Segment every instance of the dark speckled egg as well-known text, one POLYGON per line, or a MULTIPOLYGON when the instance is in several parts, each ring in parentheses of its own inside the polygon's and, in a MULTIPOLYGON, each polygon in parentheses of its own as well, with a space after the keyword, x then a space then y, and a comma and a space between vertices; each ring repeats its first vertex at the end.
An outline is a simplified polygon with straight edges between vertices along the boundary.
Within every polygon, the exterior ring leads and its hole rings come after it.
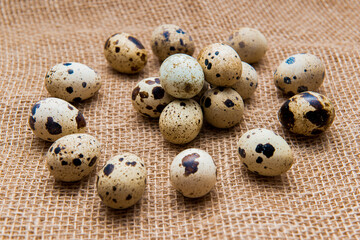
POLYGON ((294 133, 303 135, 308 136, 315 136, 323 132, 330 127, 334 119, 335 115, 335 111, 333 105, 328 98, 316 92, 307 91, 299 94, 295 95, 285 102, 281 107, 278 113, 278 117, 281 123, 285 128, 294 133))

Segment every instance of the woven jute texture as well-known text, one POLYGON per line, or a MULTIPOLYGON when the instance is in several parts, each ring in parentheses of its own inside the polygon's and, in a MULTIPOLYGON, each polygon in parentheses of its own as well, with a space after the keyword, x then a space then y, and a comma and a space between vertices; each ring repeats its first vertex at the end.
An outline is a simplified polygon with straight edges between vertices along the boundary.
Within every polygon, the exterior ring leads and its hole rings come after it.
POLYGON ((360 237, 360 175, 359 171, 360 77, 360 1, 205 1, 200 0, 144 1, 41 1, 0 1, 0 238, 44 238, 65 239, 128 238, 132 239, 157 238, 206 239, 211 238, 266 239, 333 238, 354 239, 360 237), (144 78, 159 75, 160 64, 150 50, 151 31, 157 26, 166 23, 174 23, 191 33, 197 47, 194 57, 205 45, 226 40, 232 30, 245 26, 259 29, 269 41, 269 50, 261 61, 254 65, 259 77, 259 87, 251 100, 246 101, 244 120, 232 129, 218 130, 206 124, 197 138, 187 145, 179 146, 165 142, 159 130, 158 121, 141 117, 131 106, 131 92, 137 82, 144 78), (97 170, 112 156, 125 151, 135 153, 145 161, 148 172, 148 183, 142 199, 134 206, 126 210, 112 210, 102 205, 95 188, 95 172, 81 182, 66 184, 54 181, 45 165, 45 154, 51 144, 33 136, 27 122, 31 106, 39 100, 50 96, 43 85, 46 72, 55 64, 71 61, 81 62, 98 71, 102 78, 103 85, 96 97, 75 105, 83 112, 88 124, 88 132, 102 142, 102 153, 97 170), (321 57, 326 67, 326 78, 319 91, 334 103, 336 114, 335 122, 324 134, 314 138, 299 137, 286 131, 277 120, 277 111, 286 99, 274 86, 272 77, 276 66, 290 55, 305 52, 321 57), (238 159, 236 147, 239 138, 245 131, 259 127, 271 129, 286 139, 293 151, 295 163, 287 173, 277 177, 261 177, 246 171, 238 159), (172 187, 169 180, 169 167, 172 160, 179 152, 190 147, 202 148, 213 156, 219 170, 216 187, 202 199, 186 199, 172 187), (103 55, 103 45, 109 36, 118 32, 127 32, 138 38, 149 51, 149 62, 141 73, 133 75, 120 74, 110 68, 103 55))

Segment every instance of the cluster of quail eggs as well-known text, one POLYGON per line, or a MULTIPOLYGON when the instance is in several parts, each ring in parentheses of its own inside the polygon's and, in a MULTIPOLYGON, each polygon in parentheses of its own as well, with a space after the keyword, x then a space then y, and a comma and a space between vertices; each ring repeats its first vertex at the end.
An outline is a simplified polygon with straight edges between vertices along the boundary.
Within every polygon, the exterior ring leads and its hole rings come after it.
MULTIPOLYGON (((144 116, 151 118, 159 118, 159 129, 165 140, 175 144, 186 144, 195 139, 203 126, 204 121, 217 128, 232 128, 242 120, 244 110, 244 101, 253 95, 258 85, 258 77, 256 71, 250 64, 258 62, 265 54, 268 48, 267 41, 262 33, 253 28, 242 28, 232 32, 226 43, 215 43, 204 47, 196 58, 192 57, 196 47, 189 33, 176 25, 167 24, 157 27, 153 32, 151 38, 152 51, 162 63, 157 77, 148 77, 138 82, 132 92, 131 99, 134 109, 144 116)), ((57 180, 67 182, 79 181, 89 175, 95 168, 101 153, 101 144, 96 138, 86 133, 86 121, 82 113, 72 104, 90 98, 98 92, 101 86, 101 79, 98 73, 84 64, 71 62, 54 65, 45 76, 45 86, 52 97, 41 100, 33 105, 29 119, 29 125, 34 134, 41 139, 52 142, 46 156, 46 163, 51 175, 57 180)), ((279 65, 274 74, 274 85, 285 94, 294 95, 281 106, 278 115, 280 123, 291 132, 307 136, 315 136, 328 129, 335 117, 334 108, 330 100, 323 95, 315 92, 321 85, 325 76, 325 67, 319 58, 310 54, 296 54, 286 59, 279 65)), ((139 201, 145 190, 147 173, 143 160, 134 154, 125 152, 117 155, 108 160, 98 173, 96 183, 98 194, 105 205, 116 209, 127 208, 139 201)), ((282 137, 269 129, 257 128, 245 132, 238 141, 237 152, 242 163, 248 170, 264 176, 275 176, 284 173, 290 169, 293 163, 293 155, 290 147, 282 137)), ((186 197, 195 198, 204 196, 215 186, 217 174, 215 161, 208 153, 200 149, 190 148, 179 153, 173 160, 170 167, 170 181, 174 188, 186 197)), ((132 35, 125 33, 117 33, 105 40, 104 55, 111 67, 121 73, 132 74, 140 72, 146 66, 148 54, 142 43, 132 35)))

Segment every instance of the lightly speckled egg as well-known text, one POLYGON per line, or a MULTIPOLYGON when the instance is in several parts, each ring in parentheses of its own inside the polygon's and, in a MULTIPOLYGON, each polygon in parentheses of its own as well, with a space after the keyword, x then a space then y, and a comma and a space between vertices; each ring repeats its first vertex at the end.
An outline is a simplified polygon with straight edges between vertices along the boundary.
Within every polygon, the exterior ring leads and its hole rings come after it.
POLYGON ((122 209, 130 207, 140 200, 145 190, 146 186, 147 171, 142 160, 137 156, 131 153, 122 153, 122 154, 115 156, 108 160, 101 170, 98 172, 96 185, 98 194, 104 204, 111 208, 122 209))
POLYGON ((174 159, 170 167, 170 179, 172 186, 186 197, 193 198, 198 198, 203 196, 210 192, 216 183, 217 171, 216 166, 211 156, 206 152, 202 150, 193 148, 182 151, 178 154, 174 159))
POLYGON ((140 113, 145 116, 154 118, 158 118, 163 109, 174 99, 171 95, 167 94, 163 88, 162 88, 160 83, 160 79, 156 77, 150 77, 139 81, 135 87, 132 92, 132 104, 135 109, 140 113))
POLYGON ((323 132, 330 127, 335 117, 335 113, 334 106, 328 98, 321 94, 315 92, 307 91, 299 94, 295 95, 286 101, 281 107, 278 113, 278 117, 282 125, 291 132, 307 136, 314 136, 318 135, 323 132))
POLYGON ((105 57, 111 66, 113 68, 119 72, 123 73, 132 74, 140 72, 145 66, 147 62, 147 52, 141 42, 136 38, 127 33, 117 33, 108 38, 105 43, 104 49, 104 53, 105 57))
POLYGON ((316 91, 322 84, 324 80, 325 74, 325 67, 322 61, 318 57, 311 54, 304 53, 306 54, 296 54, 291 56, 285 60, 279 65, 275 71, 274 76, 274 82, 276 87, 286 94, 293 95, 301 92, 308 91, 316 91))
POLYGON ((259 128, 250 130, 243 134, 239 140, 238 145, 238 154, 242 162, 246 168, 252 172, 265 176, 275 176, 284 173, 290 169, 293 163, 293 157, 291 149, 285 140, 280 136, 273 132, 273 131, 261 128, 259 128))
POLYGON ((216 87, 205 92, 200 102, 202 107, 205 120, 209 123, 215 127, 220 128, 229 128, 234 126, 239 123, 242 119, 244 110, 244 106, 243 101, 240 95, 234 90, 230 88, 216 87))
POLYGON ((31 129, 36 136, 44 140, 52 142, 66 135, 77 133, 81 133, 85 132, 86 128, 86 122, 84 117, 82 113, 75 107, 69 103, 61 99, 57 98, 46 98, 35 103, 31 109, 31 113, 28 122, 31 129))
POLYGON ((235 50, 229 46, 221 43, 214 43, 203 48, 200 52, 197 59, 201 66, 204 72, 205 76, 205 80, 209 83, 216 86, 221 86, 228 87, 234 85, 236 81, 240 79, 242 72, 242 64, 241 60, 239 56, 235 50))
POLYGON ((72 62, 68 62, 55 65, 55 66, 50 69, 45 78, 45 86, 47 90, 51 96, 63 99, 69 102, 78 102, 89 98, 95 95, 96 92, 100 89, 101 85, 101 79, 97 72, 85 65, 80 63, 72 62))
POLYGON ((163 24, 154 29, 151 38, 151 45, 153 53, 158 57, 161 62, 171 55, 178 53, 183 53, 189 55, 193 55, 195 48, 194 43, 189 33, 185 31, 177 25, 169 24, 163 24))
POLYGON ((85 177, 89 175, 95 167, 98 159, 100 158, 101 150, 100 142, 96 140, 93 136, 86 134, 71 134, 58 139, 51 146, 47 153, 47 166, 49 170, 51 175, 57 180, 67 182, 71 182, 78 181, 85 177))
POLYGON ((259 30, 252 28, 241 28, 232 32, 228 40, 228 45, 234 48, 239 55, 242 61, 249 63, 255 63, 259 61, 265 54, 268 48, 267 40, 263 34, 259 30))
POLYGON ((203 124, 203 114, 200 105, 195 101, 191 99, 179 100, 177 99, 167 105, 160 115, 159 123, 159 127, 162 134, 164 138, 168 141, 172 143, 179 144, 184 144, 189 142, 196 138, 200 131, 203 124))
POLYGON ((160 68, 160 81, 161 85, 167 93, 177 98, 187 99, 193 97, 199 93, 203 87, 204 81, 204 74, 202 69, 200 65, 195 58, 185 54, 174 54, 166 59, 162 64, 160 68))
POLYGON ((247 99, 251 97, 254 93, 257 88, 258 84, 258 77, 255 69, 250 65, 245 62, 242 62, 242 74, 240 79, 233 85, 230 87, 232 88, 239 93, 242 98, 243 99, 247 99))

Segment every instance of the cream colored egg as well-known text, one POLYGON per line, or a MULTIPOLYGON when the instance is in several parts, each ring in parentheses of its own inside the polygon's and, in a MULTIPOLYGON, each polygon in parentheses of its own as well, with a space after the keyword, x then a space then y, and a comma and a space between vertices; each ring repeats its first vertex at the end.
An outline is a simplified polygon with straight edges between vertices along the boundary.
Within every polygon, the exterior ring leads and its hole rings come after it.
POLYGON ((206 91, 201 100, 201 106, 203 110, 205 120, 212 125, 219 128, 229 128, 234 126, 240 122, 243 118, 244 106, 243 101, 240 95, 234 90, 230 88, 218 87, 206 91))
POLYGON ((205 80, 209 83, 216 86, 221 86, 228 87, 234 85, 236 81, 240 79, 242 72, 242 65, 241 60, 239 56, 234 49, 227 45, 220 43, 214 43, 203 48, 200 52, 197 59, 203 69, 205 76, 205 80))
POLYGON ((162 64, 160 68, 160 81, 161 85, 167 93, 173 96, 173 97, 185 99, 191 98, 198 94, 201 90, 203 86, 204 82, 204 74, 202 69, 199 63, 192 57, 185 54, 176 54, 167 58, 162 64))
POLYGON ((163 109, 175 98, 168 94, 167 94, 163 88, 162 88, 160 83, 160 79, 156 77, 151 77, 142 80, 136 85, 132 92, 132 104, 135 109, 140 113, 145 116, 154 118, 158 118, 163 109))
POLYGON ((147 171, 142 160, 137 156, 131 153, 122 153, 122 154, 115 156, 108 160, 101 170, 98 172, 96 185, 98 194, 104 204, 109 207, 117 209, 122 209, 130 207, 137 203, 141 198, 145 190, 146 186, 147 171))
POLYGON ((174 159, 170 167, 170 179, 172 186, 186 197, 193 198, 198 198, 203 196, 210 192, 216 183, 217 171, 216 166, 211 156, 206 152, 202 150, 193 148, 182 151, 178 154, 174 159))
POLYGON ((237 91, 244 100, 250 98, 254 93, 257 88, 258 84, 258 77, 255 69, 250 65, 245 62, 242 62, 242 73, 241 77, 235 84, 230 87, 237 91))
POLYGON ((259 30, 252 28, 241 28, 238 30, 233 31, 228 40, 228 45, 234 48, 239 55, 242 61, 249 63, 255 63, 259 61, 265 54, 268 48, 267 40, 263 34, 259 30))
POLYGON ((125 73, 132 74, 140 72, 145 66, 147 62, 147 51, 139 40, 131 35, 127 33, 117 33, 108 38, 105 43, 104 52, 105 57, 111 66, 113 68, 121 73, 125 73))
POLYGON ((40 101, 33 105, 30 116, 28 122, 31 129, 36 136, 44 140, 52 142, 64 136, 71 134, 77 133, 81 133, 85 132, 86 128, 86 122, 84 117, 82 113, 75 107, 69 103, 61 99, 57 98, 47 98, 40 101))
POLYGON ((182 53, 190 55, 194 54, 195 47, 192 38, 188 32, 184 30, 180 27, 176 25, 170 24, 163 24, 154 29, 151 38, 151 44, 152 50, 155 56, 157 56, 160 61, 164 60, 168 57, 174 54, 178 53, 182 53))
POLYGON ((101 85, 101 79, 99 75, 94 70, 87 66, 83 64, 74 62, 68 62, 55 65, 55 66, 50 69, 45 78, 45 86, 51 96, 63 99, 69 102, 76 102, 87 99, 95 95, 96 92, 100 89, 101 85))
POLYGON ((160 115, 159 123, 159 127, 162 134, 164 138, 168 141, 172 143, 179 144, 184 144, 189 142, 196 138, 200 131, 203 124, 203 114, 200 105, 195 101, 191 99, 184 100, 175 100, 167 105, 160 115))
POLYGON ((293 163, 293 157, 291 149, 285 140, 280 136, 274 133, 273 131, 261 128, 253 129, 243 134, 239 140, 238 145, 238 154, 242 162, 247 169, 255 173, 265 176, 275 176, 284 173, 290 169, 293 163))
POLYGON ((278 113, 278 116, 281 123, 285 128, 294 133, 303 135, 308 136, 314 136, 318 135, 323 132, 330 127, 335 117, 335 113, 334 106, 328 98, 321 94, 315 92, 307 91, 293 96, 282 105, 278 113))
POLYGON ((46 163, 51 175, 57 180, 61 181, 68 182, 78 181, 87 176, 93 171, 96 165, 98 159, 100 158, 101 150, 100 142, 96 140, 93 136, 86 134, 72 134, 63 137, 55 141, 50 147, 46 155, 47 161, 46 163))
POLYGON ((279 65, 275 71, 274 76, 274 82, 276 87, 286 94, 293 95, 301 92, 308 91, 316 91, 322 84, 324 80, 325 74, 325 67, 322 61, 318 57, 311 54, 296 54, 291 56, 285 60, 279 65))

